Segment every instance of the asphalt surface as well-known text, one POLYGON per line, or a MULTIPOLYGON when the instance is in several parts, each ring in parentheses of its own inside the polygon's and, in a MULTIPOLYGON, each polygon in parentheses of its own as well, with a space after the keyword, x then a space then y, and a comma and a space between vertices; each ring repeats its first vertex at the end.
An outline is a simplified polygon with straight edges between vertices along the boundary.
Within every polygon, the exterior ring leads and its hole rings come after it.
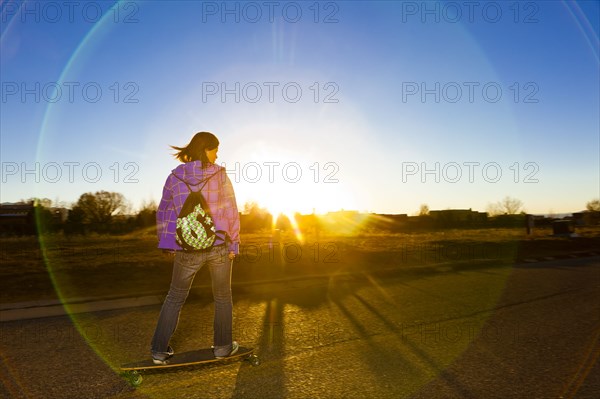
MULTIPOLYGON (((257 368, 245 362, 187 368, 167 372, 145 373, 143 384, 135 390, 119 374, 118 365, 146 358, 160 303, 100 311, 90 309, 71 315, 7 321, 0 323, 1 396, 19 398, 318 398, 598 398, 600 383, 600 257, 505 266, 489 265, 474 268, 434 267, 409 273, 365 273, 241 286, 234 290, 234 336, 242 345, 256 347, 262 362, 257 368)), ((212 304, 210 291, 194 295, 184 307, 177 332, 171 343, 177 352, 210 346, 212 333, 212 304)))

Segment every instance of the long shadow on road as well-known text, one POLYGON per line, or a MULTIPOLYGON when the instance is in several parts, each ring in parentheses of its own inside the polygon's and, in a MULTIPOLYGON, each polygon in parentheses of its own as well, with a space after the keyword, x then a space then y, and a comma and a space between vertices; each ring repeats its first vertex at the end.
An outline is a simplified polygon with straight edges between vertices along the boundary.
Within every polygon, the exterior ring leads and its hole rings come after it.
POLYGON ((234 398, 245 398, 256 397, 265 398, 270 397, 277 398, 286 397, 286 391, 284 365, 285 340, 283 336, 283 307, 280 302, 280 298, 275 297, 266 302, 266 307, 263 319, 261 334, 259 340, 257 354, 261 360, 261 366, 253 369, 248 367, 242 368, 237 378, 235 390, 232 396, 234 398))
POLYGON ((349 326, 344 335, 324 345, 348 343, 357 350, 359 362, 370 370, 370 375, 377 380, 379 385, 390 383, 389 371, 394 370, 403 376, 395 382, 408 379, 415 381, 423 379, 425 374, 434 373, 437 378, 442 378, 466 399, 472 397, 468 390, 450 375, 443 372, 446 366, 404 336, 405 332, 399 324, 385 315, 379 304, 372 304, 367 297, 358 292, 366 290, 381 299, 393 310, 398 308, 375 278, 367 274, 357 277, 338 277, 332 276, 327 279, 309 281, 284 288, 266 288, 258 294, 245 293, 255 301, 265 304, 260 335, 258 342, 259 349, 258 354, 264 362, 258 368, 244 367, 240 369, 233 398, 258 397, 286 397, 289 393, 286 386, 288 377, 285 369, 286 347, 286 333, 295 328, 286 317, 285 305, 293 305, 305 310, 325 307, 334 309, 339 318, 336 323, 349 326), (373 327, 373 319, 379 320, 379 325, 383 325, 383 330, 373 327))

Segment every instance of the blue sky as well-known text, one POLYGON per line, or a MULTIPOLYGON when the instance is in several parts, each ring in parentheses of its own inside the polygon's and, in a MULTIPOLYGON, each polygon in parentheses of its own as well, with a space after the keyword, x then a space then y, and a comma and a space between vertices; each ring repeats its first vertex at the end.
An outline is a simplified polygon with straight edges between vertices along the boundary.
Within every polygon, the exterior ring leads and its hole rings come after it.
POLYGON ((600 10, 595 1, 493 2, 311 2, 211 2, 115 1, 61 2, 6 1, 2 3, 1 71, 1 136, 2 178, 1 203, 38 196, 70 204, 83 193, 104 190, 122 192, 134 208, 146 201, 159 201, 164 179, 176 164, 168 145, 185 145, 196 131, 213 131, 221 140, 218 163, 225 163, 235 186, 239 207, 252 200, 274 211, 322 212, 341 209, 388 213, 416 213, 422 203, 432 209, 467 208, 482 211, 507 195, 522 200, 526 212, 559 213, 582 210, 587 202, 600 196, 600 125, 598 41, 600 10))

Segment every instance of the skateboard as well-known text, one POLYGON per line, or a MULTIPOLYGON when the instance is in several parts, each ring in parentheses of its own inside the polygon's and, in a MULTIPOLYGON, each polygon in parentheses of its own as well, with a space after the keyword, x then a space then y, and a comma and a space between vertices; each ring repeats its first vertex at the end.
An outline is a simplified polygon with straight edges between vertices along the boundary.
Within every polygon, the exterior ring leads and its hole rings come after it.
POLYGON ((128 380, 131 385, 135 387, 140 386, 143 380, 142 372, 149 370, 170 369, 189 366, 213 363, 226 362, 233 360, 240 359, 246 360, 253 366, 258 366, 260 361, 253 348, 239 347, 238 352, 232 356, 218 359, 214 356, 212 348, 208 348, 180 353, 177 353, 169 359, 167 364, 163 365, 154 364, 151 359, 125 364, 120 367, 121 374, 128 380))

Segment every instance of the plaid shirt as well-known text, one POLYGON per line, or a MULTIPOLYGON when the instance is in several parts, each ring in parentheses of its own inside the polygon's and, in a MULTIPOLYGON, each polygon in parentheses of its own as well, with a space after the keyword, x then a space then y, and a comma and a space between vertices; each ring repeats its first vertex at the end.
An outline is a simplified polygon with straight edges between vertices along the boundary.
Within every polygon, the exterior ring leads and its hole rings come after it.
MULTIPOLYGON (((189 193, 186 183, 196 192, 206 178, 211 177, 201 190, 205 199, 217 231, 221 230, 227 232, 227 243, 229 250, 239 254, 239 236, 240 220, 234 192, 232 184, 223 167, 212 164, 203 169, 201 161, 194 161, 178 165, 167 178, 163 190, 162 198, 156 214, 158 238, 159 242, 158 247, 162 249, 181 250, 180 246, 176 243, 176 219, 189 193)), ((214 245, 223 244, 223 239, 217 238, 214 245)))

